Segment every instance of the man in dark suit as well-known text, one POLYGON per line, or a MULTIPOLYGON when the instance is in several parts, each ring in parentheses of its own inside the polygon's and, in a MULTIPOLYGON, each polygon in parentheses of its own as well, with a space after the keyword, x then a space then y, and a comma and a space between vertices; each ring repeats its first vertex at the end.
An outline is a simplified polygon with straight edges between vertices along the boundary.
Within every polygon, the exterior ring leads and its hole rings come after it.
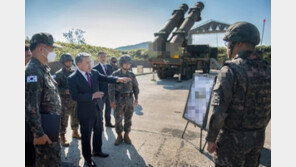
MULTIPOLYGON (((107 127, 111 127, 111 128, 115 127, 115 126, 111 124, 111 111, 110 102, 108 96, 108 83, 106 82, 101 82, 99 83, 100 91, 104 92, 104 95, 102 99, 105 106, 105 126, 107 127)), ((99 52, 98 55, 99 64, 92 68, 100 72, 102 74, 106 76, 110 76, 113 72, 113 67, 109 64, 106 63, 106 53, 104 52, 99 52)))
POLYGON ((101 74, 96 70, 91 69, 91 59, 89 53, 78 53, 75 59, 75 62, 78 68, 75 72, 68 77, 68 81, 69 89, 72 99, 77 102, 76 109, 78 119, 80 124, 80 128, 82 140, 82 153, 87 165, 92 167, 96 166, 90 156, 108 157, 109 155, 102 152, 101 148, 102 144, 102 131, 103 127, 102 122, 102 113, 103 103, 101 98, 103 97, 104 93, 98 91, 100 90, 99 85, 100 82, 116 83, 119 82, 125 83, 131 80, 128 78, 124 78, 108 77, 101 74), (91 155, 91 147, 90 143, 91 139, 91 133, 93 130, 93 150, 91 155))

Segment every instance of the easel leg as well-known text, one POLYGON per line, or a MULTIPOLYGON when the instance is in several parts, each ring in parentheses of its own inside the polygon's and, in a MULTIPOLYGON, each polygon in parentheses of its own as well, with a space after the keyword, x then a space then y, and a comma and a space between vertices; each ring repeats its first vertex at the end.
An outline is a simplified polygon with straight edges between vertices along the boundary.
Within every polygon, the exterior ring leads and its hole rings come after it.
POLYGON ((204 149, 207 143, 207 141, 205 142, 203 146, 202 145, 202 130, 203 132, 202 128, 200 128, 201 132, 200 133, 200 152, 203 153, 204 151, 204 149))
POLYGON ((202 152, 203 152, 207 143, 207 140, 204 144, 203 149, 202 147, 202 152))
POLYGON ((200 152, 202 152, 202 128, 200 128, 200 152))
POLYGON ((184 135, 186 130, 189 123, 189 121, 188 121, 183 132, 182 137, 182 139, 184 135))

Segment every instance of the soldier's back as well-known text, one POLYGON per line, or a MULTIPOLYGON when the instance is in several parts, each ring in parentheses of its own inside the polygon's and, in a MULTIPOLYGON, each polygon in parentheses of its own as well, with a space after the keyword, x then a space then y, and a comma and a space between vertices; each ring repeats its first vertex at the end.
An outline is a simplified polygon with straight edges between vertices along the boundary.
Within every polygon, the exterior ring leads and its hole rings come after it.
POLYGON ((258 59, 258 55, 252 55, 252 53, 245 53, 231 61, 226 62, 226 65, 230 67, 233 72, 236 79, 234 86, 233 98, 232 103, 229 108, 229 119, 226 120, 226 125, 230 128, 237 129, 254 130, 265 129, 270 119, 271 115, 271 74, 270 65, 265 61, 259 58, 258 59), (250 59, 250 57, 254 56, 254 59, 250 59))

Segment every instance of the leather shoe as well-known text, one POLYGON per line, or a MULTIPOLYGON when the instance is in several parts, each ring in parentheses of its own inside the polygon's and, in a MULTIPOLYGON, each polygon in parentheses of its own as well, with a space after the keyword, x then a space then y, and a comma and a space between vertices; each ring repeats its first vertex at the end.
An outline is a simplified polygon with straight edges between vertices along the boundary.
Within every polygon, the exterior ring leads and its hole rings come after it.
POLYGON ((95 162, 91 159, 87 159, 89 160, 85 160, 85 161, 87 165, 87 166, 92 167, 96 167, 96 166, 95 162))
POLYGON ((107 127, 114 128, 115 126, 110 123, 111 124, 106 124, 105 126, 107 127))
POLYGON ((92 156, 96 156, 95 157, 97 156, 100 157, 105 158, 109 156, 109 154, 106 154, 102 152, 98 152, 100 153, 93 153, 92 156))

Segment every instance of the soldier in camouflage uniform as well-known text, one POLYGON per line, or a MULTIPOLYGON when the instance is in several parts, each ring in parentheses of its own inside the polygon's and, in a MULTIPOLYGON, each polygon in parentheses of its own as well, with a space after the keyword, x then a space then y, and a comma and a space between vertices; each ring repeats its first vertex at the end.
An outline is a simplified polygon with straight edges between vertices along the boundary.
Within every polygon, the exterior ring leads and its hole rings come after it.
POLYGON ((28 62, 29 62, 32 55, 32 53, 31 53, 29 45, 26 44, 25 47, 25 64, 26 66, 28 62))
POLYGON ((255 46, 260 42, 259 32, 257 28, 252 24, 245 22, 239 22, 230 26, 227 30, 224 39, 228 43, 227 48, 227 52, 231 60, 227 61, 218 74, 217 80, 213 90, 211 105, 213 108, 213 114, 210 120, 209 131, 207 136, 208 146, 208 150, 211 154, 216 150, 217 156, 215 159, 216 166, 235 167, 250 166, 254 167, 259 165, 260 155, 264 144, 265 136, 265 130, 271 118, 271 71, 270 66, 266 61, 262 60, 262 56, 255 52, 255 46), (219 135, 220 130, 222 131, 219 135))
POLYGON ((67 77, 75 71, 71 69, 72 63, 73 65, 73 60, 71 55, 67 53, 68 54, 61 54, 59 62, 63 64, 63 67, 55 73, 54 77, 56 81, 58 84, 58 88, 62 103, 62 109, 61 124, 60 133, 61 145, 66 147, 69 146, 69 142, 67 141, 65 137, 66 129, 68 125, 68 119, 70 115, 71 117, 71 127, 73 131, 72 136, 74 138, 81 139, 81 137, 79 133, 78 132, 79 122, 77 118, 76 119, 75 108, 76 103, 72 100, 68 89, 67 78, 67 77))
POLYGON ((50 69, 47 65, 49 61, 54 61, 55 55, 53 49, 58 46, 54 43, 52 35, 45 33, 39 33, 32 36, 30 43, 30 49, 32 52, 32 57, 30 61, 27 65, 25 71, 25 119, 27 124, 28 124, 33 135, 33 143, 35 146, 36 160, 35 167, 56 167, 60 166, 60 156, 61 150, 59 141, 51 141, 48 136, 44 132, 43 128, 41 121, 41 114, 48 114, 60 116, 61 112, 61 102, 56 83, 50 73, 50 69))
POLYGON ((111 57, 110 61, 110 65, 113 67, 113 71, 117 71, 118 70, 117 61, 116 57, 111 57))
POLYGON ((121 69, 116 71, 112 74, 113 76, 122 77, 127 77, 132 79, 132 81, 131 81, 126 84, 109 84, 109 95, 111 107, 114 111, 115 123, 115 128, 118 136, 114 144, 118 145, 124 140, 125 143, 130 144, 132 143, 130 137, 129 139, 129 134, 131 130, 133 111, 133 101, 137 106, 138 104, 138 96, 139 92, 138 83, 136 79, 136 77, 132 72, 128 71, 131 65, 131 59, 129 55, 124 55, 120 58, 119 62, 121 69), (122 137, 122 133, 123 129, 125 131, 124 138, 122 137), (124 127, 122 126, 122 122, 124 116, 124 127), (133 97, 134 94, 134 99, 133 97))

